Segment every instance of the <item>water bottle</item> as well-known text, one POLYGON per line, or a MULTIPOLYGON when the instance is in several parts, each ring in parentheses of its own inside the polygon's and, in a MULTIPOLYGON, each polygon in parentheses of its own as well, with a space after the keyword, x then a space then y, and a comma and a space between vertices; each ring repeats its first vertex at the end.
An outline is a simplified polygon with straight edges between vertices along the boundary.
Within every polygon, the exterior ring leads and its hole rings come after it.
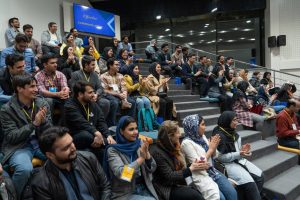
POLYGON ((0 185, 0 193, 3 200, 8 200, 8 192, 7 191, 5 182, 2 181, 0 185))

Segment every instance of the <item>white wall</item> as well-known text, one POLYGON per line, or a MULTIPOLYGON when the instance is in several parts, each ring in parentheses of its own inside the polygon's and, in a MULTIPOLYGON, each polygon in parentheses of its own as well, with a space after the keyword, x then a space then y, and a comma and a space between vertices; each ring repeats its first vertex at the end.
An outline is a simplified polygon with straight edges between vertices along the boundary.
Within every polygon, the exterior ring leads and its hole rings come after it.
MULTIPOLYGON (((0 50, 6 47, 5 44, 5 31, 8 27, 8 19, 12 17, 18 17, 20 21, 21 26, 20 30, 22 33, 22 26, 25 24, 31 24, 33 27, 33 37, 40 41, 42 31, 49 29, 47 26, 50 21, 56 22, 58 24, 61 34, 65 28, 68 32, 71 27, 72 23, 71 15, 69 19, 67 18, 64 19, 62 6, 63 2, 76 3, 92 7, 88 0, 0 0, 0 50)), ((115 22, 116 29, 118 26, 118 30, 120 30, 120 19, 115 22)))
POLYGON ((295 74, 300 75, 300 11, 300 0, 267 0, 267 7, 265 11, 265 37, 266 45, 265 43, 266 66, 273 69, 292 72, 295 74), (284 46, 273 48, 268 48, 267 39, 270 36, 277 36, 280 35, 286 35, 286 46, 284 46))

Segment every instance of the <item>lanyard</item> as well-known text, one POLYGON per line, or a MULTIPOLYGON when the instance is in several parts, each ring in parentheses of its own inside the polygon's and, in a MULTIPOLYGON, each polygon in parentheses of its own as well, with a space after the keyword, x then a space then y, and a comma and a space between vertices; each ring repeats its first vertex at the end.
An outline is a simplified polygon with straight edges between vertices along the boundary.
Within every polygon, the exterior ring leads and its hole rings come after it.
POLYGON ((223 128, 219 126, 220 129, 224 132, 225 132, 225 134, 233 138, 235 142, 235 136, 229 133, 223 128))
POLYGON ((289 113, 285 110, 284 111, 288 117, 291 121, 293 123, 295 123, 293 119, 291 117, 289 113))
POLYGON ((89 110, 89 105, 88 103, 88 108, 87 110, 83 104, 80 105, 82 105, 87 116, 87 120, 88 122, 90 117, 89 110))
POLYGON ((89 75, 88 79, 84 71, 82 71, 87 82, 89 82, 90 78, 90 77, 89 75))
POLYGON ((35 106, 35 104, 33 100, 32 107, 31 115, 29 115, 27 111, 23 108, 22 109, 22 110, 28 119, 32 122, 33 114, 35 106))
POLYGON ((49 76, 47 76, 47 80, 51 86, 52 87, 56 86, 54 84, 55 79, 56 81, 56 74, 51 82, 50 78, 49 80, 49 76))

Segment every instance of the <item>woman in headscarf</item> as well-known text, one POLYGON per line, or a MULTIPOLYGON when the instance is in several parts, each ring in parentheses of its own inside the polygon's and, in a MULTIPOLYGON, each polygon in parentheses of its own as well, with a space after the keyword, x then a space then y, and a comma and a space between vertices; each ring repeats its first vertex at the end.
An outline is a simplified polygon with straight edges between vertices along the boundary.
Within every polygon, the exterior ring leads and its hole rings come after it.
POLYGON ((223 67, 220 65, 216 65, 213 69, 213 70, 210 76, 209 77, 208 82, 209 86, 208 95, 210 98, 218 98, 220 102, 220 108, 221 112, 226 111, 224 110, 229 110, 231 109, 230 105, 230 97, 226 95, 226 93, 225 89, 223 85, 225 83, 225 79, 223 67))
POLYGON ((262 171, 256 166, 245 158, 251 156, 251 145, 248 143, 241 146, 241 138, 235 130, 237 126, 238 122, 235 112, 230 111, 226 111, 221 114, 218 120, 218 126, 214 128, 213 132, 213 136, 218 134, 221 139, 217 149, 219 153, 217 159, 224 164, 229 178, 236 182, 236 186, 238 193, 239 199, 252 200, 261 200, 260 193, 262 189, 264 181, 262 171))
POLYGON ((128 56, 128 52, 127 49, 122 49, 119 51, 118 60, 120 65, 119 72, 120 73, 124 75, 127 74, 129 65, 133 63, 133 59, 128 56))
POLYGON ((100 58, 99 63, 100 73, 102 74, 108 71, 107 66, 107 61, 108 59, 113 57, 114 55, 113 56, 113 51, 112 47, 105 47, 103 51, 103 53, 100 58))
POLYGON ((293 93, 297 92, 296 91, 296 87, 293 83, 289 82, 285 83, 284 83, 278 92, 277 100, 279 100, 281 102, 288 102, 289 99, 293 98, 293 93))
POLYGON ((250 110, 253 106, 251 102, 249 102, 246 93, 247 88, 249 87, 249 83, 245 81, 240 81, 237 86, 237 90, 234 94, 232 100, 232 110, 237 113, 237 118, 241 124, 242 123, 244 126, 252 128, 254 123, 256 124, 256 129, 261 129, 262 125, 262 123, 266 118, 266 117, 250 112, 250 110))
POLYGON ((168 86, 168 82, 171 78, 166 78, 162 75, 161 74, 161 68, 160 64, 156 63, 152 63, 149 69, 150 75, 148 75, 146 85, 148 96, 151 101, 154 111, 158 116, 162 117, 166 120, 170 120, 173 118, 171 117, 176 118, 176 108, 173 102, 173 100, 167 97, 168 86))
POLYGON ((257 90, 250 84, 248 78, 248 71, 247 69, 243 69, 239 71, 239 77, 237 79, 237 83, 242 82, 240 81, 245 81, 249 83, 247 90, 246 91, 247 94, 249 95, 253 95, 257 94, 257 90))
POLYGON ((197 188, 202 194, 205 199, 210 200, 216 199, 227 200, 237 200, 237 194, 235 190, 231 184, 225 176, 216 169, 214 167, 214 163, 212 157, 214 157, 218 145, 220 140, 220 136, 218 135, 213 136, 209 142, 205 135, 205 123, 203 118, 196 114, 194 115, 190 115, 184 118, 183 125, 185 136, 184 140, 181 144, 181 149, 187 161, 190 163, 200 159, 207 160, 211 165, 208 170, 198 171, 193 172, 193 181, 197 188))
POLYGON ((74 47, 72 46, 66 45, 64 49, 63 48, 62 56, 59 58, 58 63, 58 70, 60 70, 66 77, 68 81, 69 79, 70 81, 72 72, 74 72, 80 70, 79 58, 74 54, 74 47))
POLYGON ((116 131, 116 140, 117 144, 110 145, 106 150, 105 159, 103 165, 105 171, 110 179, 112 188, 112 199, 123 200, 135 200, 139 199, 144 200, 153 200, 158 198, 152 183, 151 177, 156 168, 156 163, 149 152, 149 144, 146 142, 142 143, 139 137, 137 126, 137 124, 133 118, 129 116, 123 116, 119 121, 116 131))
POLYGON ((139 75, 139 66, 136 64, 132 64, 130 65, 129 65, 127 73, 124 77, 126 84, 127 91, 130 96, 136 99, 137 109, 138 111, 142 109, 143 108, 147 108, 145 109, 151 108, 151 104, 149 99, 145 96, 146 94, 146 90, 145 86, 147 81, 148 81, 146 77, 141 77, 143 76, 139 75))
POLYGON ((225 75, 225 80, 224 87, 226 91, 226 95, 230 97, 232 97, 234 92, 236 91, 236 87, 237 81, 236 77, 234 77, 234 72, 235 74, 234 69, 233 71, 232 69, 228 71, 225 75))
POLYGON ((181 152, 180 144, 179 140, 180 136, 179 128, 176 122, 168 120, 161 125, 158 134, 158 139, 157 144, 152 145, 150 151, 157 164, 157 168, 154 174, 153 184, 157 192, 161 199, 166 200, 202 200, 203 198, 200 192, 192 186, 192 177, 194 171, 205 170, 208 168, 208 164, 206 161, 202 162, 195 161, 190 165, 186 165, 185 159, 181 152))
MULTIPOLYGON (((100 55, 95 48, 89 45, 87 47, 86 45, 83 49, 83 53, 82 54, 87 56, 91 56, 96 60, 95 64, 95 68, 94 70, 99 76, 100 74, 100 70, 98 64, 97 60, 98 61, 100 57, 100 55)), ((81 67, 82 69, 82 66, 81 67)))

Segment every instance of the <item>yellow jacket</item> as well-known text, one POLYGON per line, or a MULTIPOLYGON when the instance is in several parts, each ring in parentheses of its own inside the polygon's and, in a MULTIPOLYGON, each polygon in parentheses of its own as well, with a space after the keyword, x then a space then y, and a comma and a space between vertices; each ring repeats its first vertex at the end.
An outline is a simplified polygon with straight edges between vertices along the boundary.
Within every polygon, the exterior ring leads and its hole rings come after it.
POLYGON ((133 81, 131 76, 127 75, 125 75, 124 78, 126 85, 127 91, 129 95, 133 92, 135 91, 139 91, 139 93, 141 96, 145 96, 146 94, 146 89, 145 85, 142 80, 142 76, 140 74, 139 77, 139 83, 133 84, 133 81))

